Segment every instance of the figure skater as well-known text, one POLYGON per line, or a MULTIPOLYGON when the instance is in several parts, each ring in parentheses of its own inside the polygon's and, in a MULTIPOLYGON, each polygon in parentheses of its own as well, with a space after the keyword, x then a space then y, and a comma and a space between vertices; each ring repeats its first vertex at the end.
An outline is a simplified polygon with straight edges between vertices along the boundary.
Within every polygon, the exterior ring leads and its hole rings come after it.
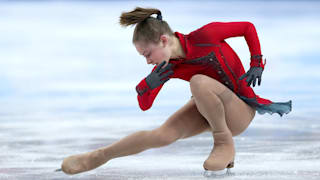
POLYGON ((139 131, 123 138, 109 145, 87 153, 75 155, 65 158, 61 167, 62 171, 68 174, 74 174, 94 169, 112 159, 139 153, 148 149, 166 146, 180 139, 191 137, 207 131, 212 133, 214 141, 212 150, 203 164, 204 169, 210 171, 217 171, 233 167, 235 155, 235 150, 233 138, 243 132, 254 118, 256 111, 261 114, 267 113, 271 114, 278 113, 281 117, 284 113, 288 114, 291 110, 291 101, 285 102, 275 102, 259 97, 249 85, 255 86, 257 80, 260 87, 262 74, 264 67, 258 36, 254 25, 249 22, 211 22, 188 34, 184 34, 172 31, 167 22, 163 20, 160 10, 151 8, 143 8, 137 7, 133 11, 121 13, 120 24, 123 26, 136 25, 134 31, 132 40, 138 53, 145 57, 148 64, 156 65, 150 74, 136 86, 137 97, 140 108, 144 111, 150 108, 163 85, 171 78, 179 78, 190 82, 191 98, 187 103, 167 119, 164 124, 155 129, 139 131), (224 39, 243 36, 247 42, 251 56, 250 68, 246 73, 238 56, 224 39), (158 15, 153 18, 153 14, 158 15))

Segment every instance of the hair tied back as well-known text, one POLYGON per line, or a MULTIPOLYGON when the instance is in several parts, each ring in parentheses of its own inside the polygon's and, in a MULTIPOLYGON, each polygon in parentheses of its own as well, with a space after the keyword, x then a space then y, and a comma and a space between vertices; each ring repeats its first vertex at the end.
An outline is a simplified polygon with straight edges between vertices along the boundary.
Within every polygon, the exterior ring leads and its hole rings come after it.
POLYGON ((157 19, 161 21, 162 21, 162 16, 160 10, 157 14, 157 19))

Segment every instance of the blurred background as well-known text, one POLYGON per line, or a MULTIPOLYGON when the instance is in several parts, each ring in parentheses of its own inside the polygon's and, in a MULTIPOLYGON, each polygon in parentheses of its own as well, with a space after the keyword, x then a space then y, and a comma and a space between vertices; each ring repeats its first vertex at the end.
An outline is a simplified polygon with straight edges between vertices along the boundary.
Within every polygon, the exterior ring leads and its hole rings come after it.
MULTIPOLYGON (((320 127, 319 117, 320 67, 319 58, 320 22, 320 1, 267 1, 259 0, 237 1, 144 1, 138 0, 102 1, 51 1, 47 0, 19 1, 0 1, 0 170, 0 179, 33 179, 38 176, 49 179, 77 178, 82 179, 127 178, 180 178, 201 179, 202 165, 212 147, 212 136, 208 133, 181 141, 163 148, 149 150, 135 156, 122 158, 109 162, 104 166, 90 172, 74 176, 51 172, 59 167, 64 157, 77 153, 86 152, 111 143, 133 132, 157 127, 189 100, 191 95, 188 82, 176 79, 168 81, 157 97, 151 109, 143 112, 138 105, 135 87, 141 80, 149 74, 153 67, 147 64, 143 56, 139 55, 132 43, 133 27, 123 28, 118 24, 120 13, 133 10, 136 6, 157 8, 162 11, 163 19, 167 21, 173 30, 186 34, 208 23, 215 21, 229 22, 234 21, 249 21, 254 24, 258 33, 263 54, 267 62, 262 78, 262 85, 254 87, 256 94, 276 102, 293 100, 293 108, 291 113, 282 117, 277 114, 257 115, 246 132, 236 138, 239 166, 232 178, 270 179, 280 177, 291 179, 312 178, 319 176, 320 172, 315 168, 320 165, 317 161, 320 157, 319 133, 320 127)), ((243 36, 226 40, 240 57, 246 70, 249 70, 250 56, 247 44, 243 36)))

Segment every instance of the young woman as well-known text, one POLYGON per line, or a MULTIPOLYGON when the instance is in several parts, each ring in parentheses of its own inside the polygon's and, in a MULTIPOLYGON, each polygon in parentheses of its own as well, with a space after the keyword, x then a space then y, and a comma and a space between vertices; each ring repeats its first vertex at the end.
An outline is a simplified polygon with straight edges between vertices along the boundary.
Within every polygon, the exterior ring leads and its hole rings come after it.
POLYGON ((162 147, 183 138, 190 137, 206 131, 212 132, 214 140, 214 146, 208 157, 204 162, 203 167, 207 170, 215 171, 233 167, 235 152, 234 142, 232 137, 240 134, 246 129, 254 117, 257 110, 261 115, 267 112, 271 114, 277 113, 281 116, 291 111, 291 101, 283 103, 276 103, 256 95, 250 85, 255 86, 258 78, 258 85, 261 85, 261 78, 265 63, 263 64, 259 40, 254 25, 249 22, 212 22, 186 35, 178 32, 172 32, 167 22, 162 19, 161 12, 157 9, 145 9, 139 7, 130 12, 122 13, 119 23, 124 26, 137 24, 134 30, 133 43, 140 54, 145 57, 148 64, 156 65, 150 74, 136 86, 138 102, 141 109, 146 110, 150 108, 159 91, 170 78, 179 78, 190 82, 191 98, 184 106, 167 119, 166 123, 155 129, 136 132, 110 145, 88 153, 71 156, 63 160, 62 169, 66 174, 75 174, 93 169, 114 158, 136 154, 150 148, 162 147), (244 36, 251 54, 250 70, 246 73, 238 56, 224 39, 237 36, 244 36), (157 14, 156 18, 150 15, 157 14))

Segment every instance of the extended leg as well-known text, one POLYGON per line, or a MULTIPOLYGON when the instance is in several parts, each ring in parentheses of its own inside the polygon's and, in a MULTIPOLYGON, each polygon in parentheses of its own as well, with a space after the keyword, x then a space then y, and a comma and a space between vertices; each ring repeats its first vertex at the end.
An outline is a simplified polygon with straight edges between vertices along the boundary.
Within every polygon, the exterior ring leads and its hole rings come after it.
POLYGON ((74 174, 90 170, 95 168, 101 165, 114 158, 119 157, 131 155, 141 152, 150 148, 161 147, 169 144, 175 141, 180 138, 185 138, 193 136, 210 129, 209 125, 205 118, 198 112, 197 108, 193 99, 192 98, 189 102, 172 115, 159 127, 151 131, 140 131, 132 134, 108 146, 98 149, 94 151, 82 154, 71 156, 63 160, 62 169, 65 173, 74 174))

